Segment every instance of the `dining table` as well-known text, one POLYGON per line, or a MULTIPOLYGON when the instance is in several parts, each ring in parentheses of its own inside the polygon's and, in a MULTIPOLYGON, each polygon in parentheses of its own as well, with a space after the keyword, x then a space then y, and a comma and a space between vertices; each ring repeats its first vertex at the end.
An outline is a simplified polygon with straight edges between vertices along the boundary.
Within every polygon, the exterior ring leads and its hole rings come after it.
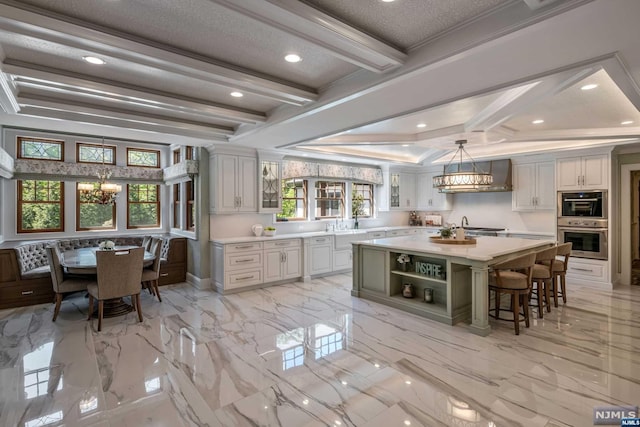
MULTIPOLYGON (((97 275, 97 269, 96 252, 103 249, 95 247, 88 247, 64 251, 61 258, 61 264, 67 273, 72 274, 78 274, 88 276, 97 275)), ((125 302, 123 297, 104 301, 104 308, 103 317, 113 317, 122 315, 130 312, 134 310, 133 306, 125 302)), ((143 258, 143 267, 151 265, 155 259, 155 255, 149 251, 145 250, 143 258)), ((116 246, 112 251, 125 251, 129 249, 137 248, 137 246, 116 246)))

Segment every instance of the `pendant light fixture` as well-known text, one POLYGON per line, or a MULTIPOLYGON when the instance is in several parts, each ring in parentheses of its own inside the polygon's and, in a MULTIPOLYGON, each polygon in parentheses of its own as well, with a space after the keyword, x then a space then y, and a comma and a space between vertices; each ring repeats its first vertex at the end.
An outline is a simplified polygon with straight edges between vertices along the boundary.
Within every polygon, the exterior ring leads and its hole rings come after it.
POLYGON ((122 189, 121 185, 110 183, 107 180, 111 177, 112 173, 110 169, 105 164, 105 151, 104 136, 102 139, 102 168, 97 172, 98 182, 98 187, 93 183, 82 183, 78 184, 78 189, 84 197, 87 203, 94 203, 104 205, 113 205, 122 189))
POLYGON ((459 140, 454 143, 458 144, 458 148, 449 162, 444 168, 442 175, 435 176, 433 179, 433 187, 438 189, 442 193, 469 192, 474 192, 481 191, 485 188, 488 189, 493 182, 493 177, 490 171, 487 173, 478 168, 474 161, 464 148, 464 144, 466 144, 468 140, 459 140), (471 167, 471 171, 463 171, 463 153, 470 161, 471 167), (451 165, 458 156, 459 158, 456 170, 455 164, 451 165))

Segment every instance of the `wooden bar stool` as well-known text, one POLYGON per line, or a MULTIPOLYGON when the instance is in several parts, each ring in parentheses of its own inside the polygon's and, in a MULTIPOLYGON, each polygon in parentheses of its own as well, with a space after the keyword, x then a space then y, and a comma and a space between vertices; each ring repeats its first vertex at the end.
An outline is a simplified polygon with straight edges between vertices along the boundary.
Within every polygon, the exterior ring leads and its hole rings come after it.
POLYGON ((550 296, 551 283, 553 278, 552 269, 552 265, 557 253, 557 247, 555 246, 534 253, 536 257, 535 263, 533 269, 532 281, 537 285, 532 288, 532 294, 535 293, 537 302, 538 312, 539 318, 543 318, 543 305, 546 304, 546 308, 549 313, 551 311, 550 296))
POLYGON ((555 307, 558 307, 558 297, 561 296, 564 304, 567 302, 566 295, 566 272, 568 267, 568 263, 572 247, 572 243, 571 242, 563 244, 557 246, 557 257, 563 257, 563 259, 554 259, 552 267, 553 278, 552 281, 554 301, 555 307))
POLYGON ((493 315, 489 306, 489 314, 496 319, 513 321, 516 335, 519 335, 519 324, 524 319, 526 328, 530 327, 529 314, 528 297, 530 292, 533 268, 536 257, 536 253, 533 253, 497 264, 492 267, 492 271, 489 277, 489 295, 493 290, 495 293, 495 306, 493 315), (500 296, 502 293, 511 294, 511 310, 513 314, 513 319, 505 319, 500 317, 500 296), (523 309, 522 318, 520 311, 521 304, 523 309))

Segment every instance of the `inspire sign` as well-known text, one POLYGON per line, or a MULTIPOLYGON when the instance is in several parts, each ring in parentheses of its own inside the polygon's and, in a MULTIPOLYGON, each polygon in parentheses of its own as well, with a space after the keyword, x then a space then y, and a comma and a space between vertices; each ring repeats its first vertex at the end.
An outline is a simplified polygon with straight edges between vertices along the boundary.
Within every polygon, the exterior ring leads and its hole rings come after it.
POLYGON ((438 278, 443 278, 442 265, 418 261, 415 264, 415 272, 422 275, 438 278))

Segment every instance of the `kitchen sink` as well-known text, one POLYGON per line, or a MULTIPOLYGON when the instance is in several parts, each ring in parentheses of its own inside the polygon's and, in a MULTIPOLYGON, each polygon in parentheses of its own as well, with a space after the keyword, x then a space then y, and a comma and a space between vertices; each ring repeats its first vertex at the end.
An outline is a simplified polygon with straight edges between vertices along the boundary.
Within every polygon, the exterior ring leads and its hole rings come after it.
POLYGON ((331 231, 328 233, 337 235, 342 234, 360 234, 368 232, 364 229, 349 229, 347 230, 343 230, 331 231))

